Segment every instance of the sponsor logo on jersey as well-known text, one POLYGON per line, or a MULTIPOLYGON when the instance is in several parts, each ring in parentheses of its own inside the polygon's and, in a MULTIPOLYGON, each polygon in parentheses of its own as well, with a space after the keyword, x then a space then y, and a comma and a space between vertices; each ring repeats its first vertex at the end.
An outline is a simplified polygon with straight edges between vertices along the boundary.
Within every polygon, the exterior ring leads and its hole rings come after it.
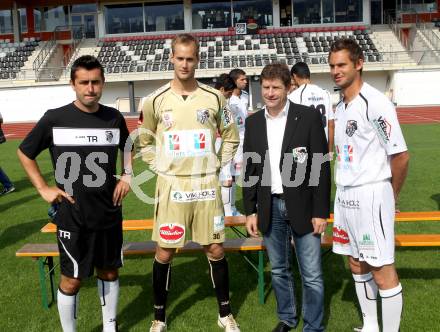
POLYGON ((173 191, 175 192, 172 192, 172 201, 182 201, 183 197, 182 193, 177 191, 173 191))
POLYGON ((388 143, 391 133, 391 125, 386 119, 381 116, 377 119, 373 119, 373 125, 374 125, 380 137, 383 141, 384 143, 388 143))
POLYGON ((164 146, 166 149, 165 153, 169 156, 174 158, 195 157, 199 157, 207 155, 211 152, 211 135, 209 129, 203 129, 199 130, 189 130, 171 131, 167 131, 164 135, 164 146))
POLYGON ((167 129, 171 128, 173 125, 173 119, 172 115, 171 110, 168 110, 162 113, 162 121, 164 125, 167 129))
POLYGON ((360 245, 365 246, 374 246, 374 242, 375 243, 372 239, 371 235, 369 234, 363 234, 362 236, 362 240, 360 241, 359 242, 360 245))
POLYGON ((71 232, 59 229, 58 228, 59 237, 62 238, 70 240, 71 238, 71 232))
POLYGON ((355 132, 358 128, 357 123, 357 121, 353 120, 348 120, 346 126, 346 131, 347 136, 352 137, 355 132))
POLYGON ((339 227, 335 226, 334 228, 333 226, 333 242, 336 243, 342 244, 344 245, 349 243, 350 242, 349 240, 348 233, 343 229, 339 227))
POLYGON ((194 148, 198 150, 202 150, 205 149, 206 143, 206 134, 204 133, 195 133, 194 136, 194 148))
POLYGON ((308 154, 307 153, 307 148, 305 147, 297 147, 292 150, 293 158, 293 160, 297 163, 304 163, 307 159, 308 154))
POLYGON ((337 200, 338 203, 341 207, 351 209, 358 209, 360 208, 360 204, 359 200, 345 200, 338 197, 337 200))
POLYGON ((369 234, 363 234, 361 239, 359 242, 359 251, 363 251, 360 255, 361 258, 366 259, 371 259, 375 260, 378 258, 374 255, 375 253, 375 242, 371 235, 369 234))
POLYGON ((220 232, 224 230, 224 217, 222 216, 214 216, 213 225, 214 233, 220 232))
POLYGON ((307 100, 312 102, 316 102, 324 100, 325 99, 321 96, 317 96, 313 95, 309 97, 308 96, 307 100))
POLYGON ((337 162, 338 161, 342 161, 346 163, 349 163, 353 161, 353 146, 351 145, 343 145, 342 149, 342 153, 338 145, 336 145, 337 162))
POLYGON ((180 203, 184 203, 198 201, 206 201, 215 200, 216 198, 216 190, 217 189, 213 188, 212 189, 208 189, 195 191, 172 191, 171 194, 171 200, 174 202, 180 203))
POLYGON ((237 126, 242 126, 244 125, 244 121, 242 117, 241 116, 237 116, 236 118, 237 126))
POLYGON ((185 235, 185 226, 177 223, 165 223, 167 224, 162 224, 159 228, 159 236, 162 242, 171 244, 173 243, 177 243, 182 239, 184 239, 185 235))
POLYGON ((231 112, 228 108, 229 107, 225 106, 222 111, 222 115, 223 123, 224 127, 228 127, 231 123, 233 123, 232 113, 231 112))
POLYGON ((209 111, 207 109, 203 109, 201 110, 197 110, 197 121, 201 123, 201 124, 205 124, 205 123, 209 118, 209 111))
POLYGON ((169 144, 169 150, 173 151, 177 151, 180 150, 180 136, 177 134, 170 134, 169 136, 168 134, 169 144))
POLYGON ((54 145, 61 146, 103 146, 118 145, 120 140, 120 130, 116 128, 53 128, 52 130, 54 145))

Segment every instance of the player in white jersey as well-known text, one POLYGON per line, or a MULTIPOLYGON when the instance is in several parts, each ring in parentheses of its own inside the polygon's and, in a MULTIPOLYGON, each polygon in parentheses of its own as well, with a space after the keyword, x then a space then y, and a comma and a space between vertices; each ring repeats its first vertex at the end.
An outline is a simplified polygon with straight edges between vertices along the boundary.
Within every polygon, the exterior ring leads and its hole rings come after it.
POLYGON ((246 91, 247 86, 248 82, 247 80, 246 73, 241 69, 236 68, 236 69, 231 70, 229 74, 233 80, 236 85, 236 87, 229 101, 230 105, 237 105, 247 117, 247 112, 249 105, 249 95, 246 91))
POLYGON ((332 44, 329 55, 329 64, 332 77, 337 86, 341 88, 343 98, 336 108, 335 114, 336 182, 337 187, 334 211, 333 252, 349 256, 349 264, 355 281, 356 291, 363 317, 362 332, 379 332, 376 301, 378 291, 382 302, 382 320, 384 332, 397 332, 399 328, 403 302, 402 289, 394 264, 394 226, 395 204, 407 174, 409 157, 394 107, 390 101, 380 92, 362 80, 363 54, 358 44, 350 39, 342 39, 332 44))
MULTIPOLYGON (((241 143, 233 159, 221 168, 219 178, 221 185, 221 194, 225 216, 231 216, 238 213, 234 205, 234 211, 232 207, 233 178, 236 174, 235 170, 236 166, 240 167, 242 162, 242 144, 244 137, 244 116, 239 112, 239 108, 233 105, 231 111, 231 112, 239 130, 240 140, 241 143)), ((215 84, 215 88, 221 92, 225 98, 229 101, 236 87, 236 85, 229 74, 224 73, 219 76, 215 84)), ((217 137, 216 142, 216 151, 219 151, 222 141, 220 137, 217 137)))
POLYGON ((319 110, 321 114, 328 144, 329 153, 333 154, 334 128, 334 115, 330 93, 326 90, 323 89, 318 86, 311 83, 310 75, 310 70, 307 64, 303 62, 297 62, 291 69, 291 73, 292 79, 298 87, 287 96, 292 102, 303 105, 312 107, 319 110))
POLYGON ((244 125, 248 113, 249 99, 249 95, 245 90, 247 86, 247 80, 246 73, 241 69, 236 68, 230 71, 229 75, 232 79, 236 86, 229 100, 229 106, 239 131, 240 139, 240 144, 234 157, 230 164, 222 168, 220 175, 220 179, 222 182, 222 196, 224 204, 225 214, 226 216, 237 215, 241 215, 237 210, 235 205, 236 199, 236 177, 240 176, 242 167, 243 157, 244 125))

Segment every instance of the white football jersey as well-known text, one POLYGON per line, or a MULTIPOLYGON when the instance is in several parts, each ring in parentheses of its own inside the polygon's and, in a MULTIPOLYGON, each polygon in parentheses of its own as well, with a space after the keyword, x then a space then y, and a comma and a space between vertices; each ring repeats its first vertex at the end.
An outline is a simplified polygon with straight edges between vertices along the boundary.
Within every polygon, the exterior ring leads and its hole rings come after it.
POLYGON ((234 105, 239 108, 240 108, 241 112, 247 117, 248 113, 249 99, 249 95, 246 91, 242 91, 240 95, 241 96, 238 96, 232 95, 229 100, 229 106, 234 105))
POLYGON ((241 142, 244 140, 245 122, 246 117, 247 113, 244 112, 243 109, 236 104, 230 104, 229 102, 229 107, 231 112, 233 116, 238 129, 241 142))
POLYGON ((248 115, 249 95, 246 91, 242 91, 240 96, 231 95, 228 102, 230 109, 234 116, 234 121, 235 119, 238 128, 241 142, 243 142, 244 138, 244 130, 245 120, 248 115))
POLYGON ((292 102, 306 106, 309 106, 319 110, 322 116, 323 124, 325 131, 327 140, 328 142, 328 121, 334 119, 334 114, 331 99, 330 93, 316 85, 312 84, 303 84, 291 93, 290 93, 288 97, 292 102))
POLYGON ((406 151, 407 147, 399 124, 394 106, 381 92, 364 82, 360 92, 350 103, 346 104, 342 101, 337 105, 335 113, 335 151, 337 155, 335 177, 336 184, 342 186, 357 186, 386 180, 391 178, 390 155, 406 151))

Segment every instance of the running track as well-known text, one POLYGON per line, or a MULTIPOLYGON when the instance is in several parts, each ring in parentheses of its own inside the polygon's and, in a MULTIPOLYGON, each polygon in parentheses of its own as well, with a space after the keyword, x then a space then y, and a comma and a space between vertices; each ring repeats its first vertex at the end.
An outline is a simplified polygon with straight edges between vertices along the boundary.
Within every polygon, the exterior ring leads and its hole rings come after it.
MULTIPOLYGON (((440 124, 440 105, 438 106, 412 107, 401 107, 397 108, 398 117, 401 124, 440 124)), ((2 125, 2 127, 8 139, 23 139, 36 123, 7 123, 2 125)), ((134 130, 137 125, 137 117, 126 117, 127 124, 130 131, 134 130)))

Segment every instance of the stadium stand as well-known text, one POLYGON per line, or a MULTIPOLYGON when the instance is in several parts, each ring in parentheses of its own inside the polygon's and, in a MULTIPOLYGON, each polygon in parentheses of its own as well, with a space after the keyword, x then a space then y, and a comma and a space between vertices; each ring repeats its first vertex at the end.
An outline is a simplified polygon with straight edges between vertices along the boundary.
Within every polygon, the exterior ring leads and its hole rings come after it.
POLYGON ((33 38, 28 39, 26 37, 23 42, 17 43, 13 43, 8 39, 4 40, 0 40, 0 80, 9 79, 15 79, 18 75, 21 70, 24 69, 27 62, 32 63, 30 59, 33 53, 37 48, 40 42, 40 40, 33 38))
MULTIPOLYGON (((297 62, 302 61, 312 65, 326 65, 329 48, 332 42, 340 38, 348 38, 356 40, 361 46, 368 62, 382 62, 383 58, 370 35, 372 31, 363 26, 353 26, 349 27, 339 27, 322 29, 288 28, 265 30, 260 30, 258 34, 250 35, 235 35, 234 31, 222 32, 211 32, 195 33, 200 42, 200 69, 228 69, 235 68, 264 67, 267 63, 280 62, 292 65, 297 62)), ((172 71, 173 67, 169 60, 171 51, 171 39, 173 35, 146 36, 117 38, 106 38, 98 42, 98 58, 104 65, 108 74, 116 73, 172 71)))

